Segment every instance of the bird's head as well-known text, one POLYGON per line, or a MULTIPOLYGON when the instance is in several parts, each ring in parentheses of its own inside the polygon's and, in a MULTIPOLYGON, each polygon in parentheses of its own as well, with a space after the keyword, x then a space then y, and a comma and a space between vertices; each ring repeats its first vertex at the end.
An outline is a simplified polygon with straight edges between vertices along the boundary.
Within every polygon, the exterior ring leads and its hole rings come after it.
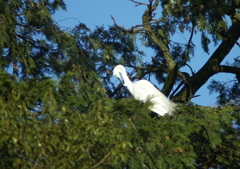
POLYGON ((118 78, 119 78, 122 83, 123 81, 121 74, 127 73, 126 72, 125 68, 121 65, 117 65, 113 70, 113 75, 118 78))
POLYGON ((113 75, 118 78, 121 79, 120 72, 118 66, 116 66, 113 70, 113 75))

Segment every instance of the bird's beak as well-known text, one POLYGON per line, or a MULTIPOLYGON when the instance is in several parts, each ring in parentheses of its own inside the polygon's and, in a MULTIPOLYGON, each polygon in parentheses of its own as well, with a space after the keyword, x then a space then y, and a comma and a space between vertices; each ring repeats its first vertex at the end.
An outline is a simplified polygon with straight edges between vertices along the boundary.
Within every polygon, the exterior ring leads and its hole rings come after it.
POLYGON ((121 76, 119 72, 119 74, 114 73, 116 74, 113 74, 114 76, 118 78, 121 84, 124 85, 124 81, 121 76))
POLYGON ((125 84, 123 80, 120 80, 123 86, 125 86, 125 84))
POLYGON ((124 80, 120 77, 122 76, 118 77, 118 78, 123 85, 124 85, 124 80))
POLYGON ((122 82, 122 85, 124 85, 124 81, 121 76, 122 75, 118 74, 113 76, 117 77, 119 80, 121 84, 122 82))

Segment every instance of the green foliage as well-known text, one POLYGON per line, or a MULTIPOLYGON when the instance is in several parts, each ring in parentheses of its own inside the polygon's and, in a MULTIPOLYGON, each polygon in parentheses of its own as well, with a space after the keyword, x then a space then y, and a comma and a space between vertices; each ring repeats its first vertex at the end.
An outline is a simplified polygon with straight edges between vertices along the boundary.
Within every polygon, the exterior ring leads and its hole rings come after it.
MULTIPOLYGON (((225 82, 224 81, 220 81, 212 80, 210 86, 209 84, 208 88, 211 94, 212 93, 214 92, 219 94, 219 96, 217 98, 217 103, 222 106, 227 105, 232 105, 239 106, 240 85, 239 83, 240 81, 239 75, 237 73, 235 77, 233 80, 229 80, 225 82)), ((239 55, 238 57, 234 58, 234 63, 232 64, 227 63, 228 65, 229 66, 233 66, 239 68, 240 66, 239 55)))
POLYGON ((239 82, 236 77, 234 80, 226 82, 216 81, 217 80, 212 80, 210 86, 209 84, 208 89, 210 90, 211 94, 212 92, 219 93, 219 96, 217 98, 217 103, 221 105, 230 104, 232 104, 239 105, 239 101, 238 103, 237 101, 239 97, 240 92, 239 87, 239 82))
POLYGON ((234 117, 229 113, 231 110, 227 108, 223 110, 215 110, 191 106, 182 106, 178 110, 173 117, 169 116, 153 119, 145 115, 142 121, 140 116, 132 115, 129 120, 131 120, 129 125, 128 135, 134 148, 131 149, 131 154, 135 154, 135 156, 130 156, 127 164, 129 168, 194 168, 201 165, 202 167, 207 166, 217 167, 221 162, 223 168, 231 165, 234 166, 238 166, 238 163, 234 163, 230 160, 234 160, 236 154, 239 159, 239 154, 237 153, 232 156, 230 152, 238 152, 233 149, 228 149, 233 146, 239 150, 238 139, 237 135, 238 131, 232 128, 231 124, 234 119, 234 117), (225 148, 229 150, 229 154, 223 154, 225 148), (228 158, 230 161, 224 161, 223 158, 228 158), (230 137, 234 132, 236 137, 230 137), (211 158, 216 156, 214 160, 211 158))
POLYGON ((51 112, 47 115, 43 115, 37 119, 37 118, 31 116, 32 113, 28 110, 24 110, 23 105, 18 105, 10 107, 4 106, 4 112, 1 108, 1 125, 0 129, 1 133, 1 142, 0 146, 1 152, 1 166, 5 168, 74 168, 78 167, 83 168, 100 165, 104 166, 115 165, 124 159, 127 148, 131 147, 131 143, 126 140, 122 134, 121 128, 114 126, 111 118, 109 116, 110 111, 108 107, 104 106, 108 100, 98 101, 92 103, 87 114, 77 110, 71 111, 72 108, 65 105, 64 104, 59 112, 54 106, 51 108, 56 110, 51 112), (105 165, 100 162, 106 158, 108 163, 104 161, 105 165))
MULTIPOLYGON (((174 16, 170 21, 175 27, 174 34, 177 27, 181 27, 181 32, 185 30, 189 30, 189 25, 192 24, 198 28, 202 33, 211 35, 213 40, 215 44, 222 38, 219 34, 221 30, 226 30, 228 22, 226 18, 225 19, 226 15, 230 15, 232 11, 233 4, 236 4, 235 0, 229 1, 201 1, 203 0, 198 1, 186 0, 183 1, 167 0, 162 1, 162 5, 164 8, 163 13, 163 17, 174 16)), ((208 53, 207 47, 208 43, 204 43, 204 52, 208 53)), ((201 37, 206 40, 205 37, 201 37)))
POLYGON ((201 40, 202 43, 202 47, 204 51, 205 52, 209 54, 209 50, 208 45, 211 41, 209 39, 204 33, 202 33, 201 40))
MULTIPOLYGON (((1 166, 8 168, 40 168, 44 167, 51 168, 120 168, 124 167, 131 168, 194 168, 201 165, 202 167, 207 166, 217 167, 220 163, 222 167, 238 166, 238 161, 233 160, 239 157, 239 143, 238 133, 240 132, 232 127, 232 123, 235 119, 235 114, 228 108, 221 109, 200 108, 202 107, 180 105, 174 116, 168 116, 151 118, 149 115, 148 103, 145 105, 133 99, 123 99, 116 101, 109 99, 103 99, 92 102, 84 112, 72 107, 69 103, 59 106, 54 106, 58 90, 52 90, 52 94, 44 97, 51 105, 48 109, 47 107, 48 114, 35 116, 33 112, 25 107, 25 103, 16 98, 7 104, 1 104, 1 116, 0 120, 1 142, 0 146, 1 154, 1 166)), ((21 90, 16 95, 21 95, 21 90)))
MULTIPOLYGON (((0 98, 0 168, 94 168, 113 169, 158 168, 239 168, 240 162, 239 131, 239 111, 233 111, 230 107, 212 108, 179 104, 174 116, 159 117, 148 109, 150 102, 144 103, 128 97, 128 92, 120 86, 116 88, 112 82, 111 70, 115 65, 120 63, 136 69, 140 64, 144 68, 148 68, 148 64, 141 62, 145 52, 140 51, 136 45, 136 39, 141 38, 145 46, 153 49, 157 55, 153 58, 153 66, 159 67, 159 63, 166 63, 161 50, 144 33, 136 34, 125 32, 114 26, 107 29, 99 27, 92 31, 82 23, 66 33, 53 21, 52 16, 56 10, 66 8, 62 0, 47 1, 49 0, 33 1, 10 0, 0 2, 0 98)), ((194 44, 189 41, 187 45, 173 42, 169 39, 176 31, 177 26, 183 32, 190 29, 189 22, 181 20, 191 11, 194 16, 195 25, 202 33, 202 47, 207 53, 210 40, 207 35, 212 33, 214 42, 220 39, 217 34, 218 30, 227 28, 223 16, 229 8, 230 3, 197 1, 161 1, 164 8, 163 13, 165 20, 169 15, 174 16, 171 20, 151 25, 156 37, 166 45, 171 53, 173 60, 182 67, 192 58, 188 55, 194 55, 194 44)), ((222 93, 229 91, 226 95, 220 97, 224 103, 239 96, 239 76, 236 76, 234 83, 227 88, 223 83, 213 81, 210 89, 222 93)), ((162 83, 166 78, 166 72, 154 70, 157 80, 162 83)), ((150 73, 146 70, 137 69, 137 75, 141 78, 150 73)), ((235 67, 240 66, 236 57, 235 67)))
POLYGON ((73 39, 69 40, 69 35, 60 30, 58 26, 53 23, 52 15, 57 9, 61 8, 65 9, 65 6, 63 2, 59 0, 51 1, 46 0, 42 1, 29 1, 13 0, 11 1, 2 1, 1 4, 0 13, 1 21, 0 36, 2 37, 0 41, 1 67, 7 69, 13 67, 12 73, 17 75, 20 79, 25 79, 38 76, 40 77, 47 73, 50 74, 60 73, 61 61, 67 50, 73 50, 73 39))

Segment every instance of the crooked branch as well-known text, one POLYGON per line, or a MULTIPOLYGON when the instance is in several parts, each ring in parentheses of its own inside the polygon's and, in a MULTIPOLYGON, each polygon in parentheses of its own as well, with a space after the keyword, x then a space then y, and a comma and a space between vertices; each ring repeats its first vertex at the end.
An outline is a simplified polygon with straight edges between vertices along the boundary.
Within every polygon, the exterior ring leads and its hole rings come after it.
MULTIPOLYGON (((132 1, 134 3, 138 4, 134 6, 144 5, 149 6, 149 4, 144 3, 133 0, 129 0, 132 1)), ((151 0, 149 0, 149 1, 150 1, 151 0)))
POLYGON ((133 34, 133 33, 137 33, 145 31, 145 29, 143 28, 137 28, 139 27, 143 27, 143 25, 140 25, 132 26, 131 29, 126 29, 123 27, 117 24, 116 21, 112 15, 111 16, 111 17, 113 21, 115 26, 120 29, 125 33, 127 32, 133 34))

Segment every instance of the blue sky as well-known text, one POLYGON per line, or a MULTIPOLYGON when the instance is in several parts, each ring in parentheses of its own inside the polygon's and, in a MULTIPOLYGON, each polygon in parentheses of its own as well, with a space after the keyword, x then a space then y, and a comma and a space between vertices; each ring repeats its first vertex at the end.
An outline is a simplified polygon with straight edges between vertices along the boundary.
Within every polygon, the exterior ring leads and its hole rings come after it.
MULTIPOLYGON (((92 31, 97 26, 104 26, 107 27, 114 24, 110 16, 111 15, 113 16, 118 24, 125 27, 125 28, 129 28, 134 25, 141 24, 141 17, 146 7, 142 5, 135 7, 136 4, 128 0, 70 0, 66 0, 65 2, 67 6, 67 11, 57 11, 54 17, 55 21, 63 28, 72 28, 80 22, 86 24, 92 31)), ((222 73, 212 77, 196 94, 201 96, 190 100, 193 102, 200 105, 207 106, 214 106, 216 99, 217 94, 211 94, 210 96, 207 87, 211 79, 222 80, 231 80, 234 76, 230 74, 222 73)), ((210 46, 210 55, 204 53, 201 47, 200 41, 200 37, 197 33, 193 39, 193 41, 196 47, 195 50, 195 55, 189 64, 190 64, 195 72, 199 70, 211 55, 214 51, 216 47, 212 43, 210 46)), ((188 33, 181 34, 180 30, 173 38, 174 41, 181 42, 185 43, 189 37, 188 33)), ((236 45, 235 48, 231 51, 226 59, 222 63, 223 65, 226 61, 233 62, 233 58, 239 53, 239 49, 236 45)), ((151 51, 152 50, 144 49, 144 51, 149 58, 153 55, 151 51)), ((146 2, 147 4, 148 0, 141 0, 141 2, 146 2)), ((161 13, 160 9, 156 10, 159 14, 161 13)), ((184 67, 184 71, 188 71, 190 70, 184 67)))

